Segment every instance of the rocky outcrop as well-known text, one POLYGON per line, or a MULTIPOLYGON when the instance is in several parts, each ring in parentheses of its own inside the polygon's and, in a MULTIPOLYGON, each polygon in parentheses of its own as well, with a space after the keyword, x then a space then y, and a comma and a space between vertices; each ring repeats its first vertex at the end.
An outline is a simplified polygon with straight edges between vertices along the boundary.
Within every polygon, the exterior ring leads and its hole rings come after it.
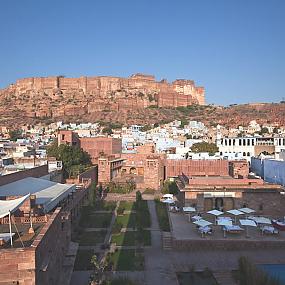
POLYGON ((130 78, 108 77, 102 76, 94 77, 66 78, 62 76, 50 77, 35 77, 22 79, 18 80, 7 88, 0 91, 1 103, 0 108, 23 112, 27 117, 48 117, 55 118, 65 116, 75 116, 94 113, 102 111, 114 111, 127 112, 130 110, 138 110, 152 106, 163 107, 173 107, 186 106, 194 104, 205 105, 204 87, 196 87, 193 81, 189 80, 177 80, 172 83, 168 83, 164 80, 157 82, 152 75, 134 74, 130 78))

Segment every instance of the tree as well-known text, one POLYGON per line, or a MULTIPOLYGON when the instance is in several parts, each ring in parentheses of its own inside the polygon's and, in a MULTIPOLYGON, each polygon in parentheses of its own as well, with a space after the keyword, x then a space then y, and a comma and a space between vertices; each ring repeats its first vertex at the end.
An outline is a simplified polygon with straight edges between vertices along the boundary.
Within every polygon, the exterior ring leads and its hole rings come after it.
POLYGON ((105 127, 102 129, 102 133, 109 135, 113 134, 112 128, 110 127, 105 127))
POLYGON ((193 144, 191 148, 192 152, 197 153, 203 152, 207 152, 211 155, 214 155, 219 150, 217 146, 213 143, 201 142, 199 143, 197 143, 193 144))
POLYGON ((16 141, 18 139, 22 138, 22 131, 18 129, 16 130, 10 130, 9 132, 9 136, 11 141, 16 141))
POLYGON ((50 157, 54 157, 58 160, 61 160, 63 163, 63 167, 65 176, 71 177, 72 174, 77 174, 83 171, 86 167, 91 165, 91 158, 89 154, 80 148, 76 146, 72 146, 65 144, 57 145, 57 141, 54 141, 51 145, 47 147, 47 155, 50 157))
POLYGON ((276 127, 274 127, 273 132, 274 134, 278 134, 278 128, 276 127))
POLYGON ((266 127, 262 127, 259 133, 261 135, 268 134, 269 132, 268 128, 266 127))

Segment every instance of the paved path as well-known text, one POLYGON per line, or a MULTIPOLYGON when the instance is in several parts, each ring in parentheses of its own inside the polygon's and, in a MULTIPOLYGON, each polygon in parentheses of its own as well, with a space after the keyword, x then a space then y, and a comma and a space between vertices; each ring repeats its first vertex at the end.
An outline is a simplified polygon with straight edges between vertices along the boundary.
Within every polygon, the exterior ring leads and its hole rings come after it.
POLYGON ((145 257, 146 283, 150 285, 156 284, 171 285, 177 285, 177 281, 175 273, 173 269, 172 262, 167 253, 162 250, 162 237, 156 213, 155 206, 155 202, 148 200, 148 205, 150 213, 152 223, 151 228, 151 233, 152 245, 150 249, 145 249, 145 257))

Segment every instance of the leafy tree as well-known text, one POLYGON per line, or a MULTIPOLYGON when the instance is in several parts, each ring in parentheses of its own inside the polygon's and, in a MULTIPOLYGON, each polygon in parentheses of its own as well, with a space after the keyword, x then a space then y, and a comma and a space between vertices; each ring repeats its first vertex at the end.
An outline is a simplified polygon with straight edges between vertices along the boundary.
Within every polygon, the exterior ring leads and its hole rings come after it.
POLYGON ((259 133, 261 135, 268 134, 269 132, 268 128, 266 127, 262 127, 259 133))
POLYGON ((143 132, 145 132, 153 128, 149 125, 146 125, 142 127, 141 130, 143 132))
POLYGON ((108 126, 109 127, 105 127, 102 129, 102 133, 109 135, 113 134, 112 128, 108 126))
POLYGON ((240 257, 238 263, 238 271, 235 275, 234 278, 235 276, 236 281, 238 281, 240 285, 281 285, 281 283, 277 278, 269 276, 266 272, 261 269, 257 267, 252 263, 245 257, 240 257))
POLYGON ((274 134, 278 134, 278 128, 276 127, 274 127, 273 132, 274 134))
POLYGON ((56 141, 54 141, 51 145, 47 147, 47 155, 50 157, 54 157, 58 160, 61 160, 63 163, 63 168, 66 176, 67 173, 69 178, 73 174, 77 174, 81 172, 85 169, 86 166, 90 166, 91 164, 91 159, 89 154, 78 147, 76 146, 71 146, 66 144, 62 144, 58 146, 56 141))
POLYGON ((10 130, 9 132, 9 136, 11 141, 16 141, 18 139, 22 138, 22 131, 18 129, 16 130, 10 130))
POLYGON ((214 143, 200 142, 201 143, 197 143, 193 144, 191 148, 192 152, 197 153, 203 152, 207 152, 211 155, 214 155, 217 151, 218 153, 218 148, 214 143))
POLYGON ((162 188, 162 193, 165 194, 171 194, 175 195, 178 194, 179 190, 179 189, 176 183, 172 181, 166 180, 164 183, 163 187, 162 188))

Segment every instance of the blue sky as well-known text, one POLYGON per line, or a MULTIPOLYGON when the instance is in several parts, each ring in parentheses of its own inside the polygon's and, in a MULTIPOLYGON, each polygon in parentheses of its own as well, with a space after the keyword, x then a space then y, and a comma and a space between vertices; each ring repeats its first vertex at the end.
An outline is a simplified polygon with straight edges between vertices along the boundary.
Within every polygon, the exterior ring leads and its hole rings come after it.
POLYGON ((149 0, 103 0, 77 0, 51 0, 45 1, 33 0, 1 0, 0 5, 0 88, 4 87, 20 78, 34 76, 63 75, 69 77, 102 75, 119 76, 125 77, 137 72, 154 74, 158 80, 165 78, 170 81, 180 78, 192 79, 199 85, 206 86, 206 102, 226 105, 232 103, 261 102, 279 102, 285 95, 285 0, 176 0, 171 1, 149 0))

